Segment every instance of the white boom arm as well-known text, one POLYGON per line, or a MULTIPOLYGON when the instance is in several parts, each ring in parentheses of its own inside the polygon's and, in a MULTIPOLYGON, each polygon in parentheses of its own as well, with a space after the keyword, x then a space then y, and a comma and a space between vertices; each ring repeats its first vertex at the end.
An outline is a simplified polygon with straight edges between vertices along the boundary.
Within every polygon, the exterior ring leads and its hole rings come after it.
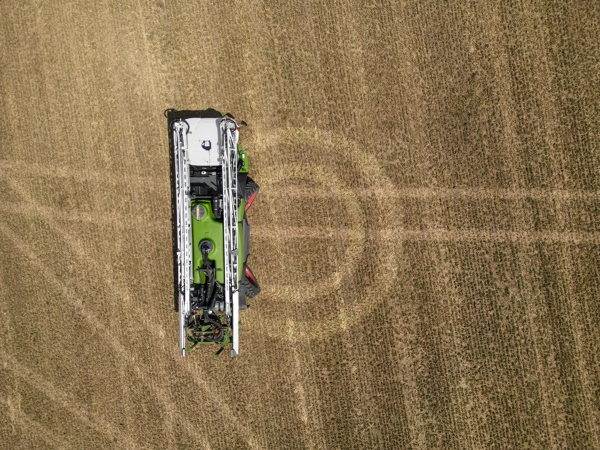
POLYGON ((223 205, 224 247, 225 262, 224 266, 225 284, 225 294, 226 316, 231 319, 232 327, 232 346, 231 357, 236 356, 239 352, 239 302, 238 269, 238 199, 237 187, 238 157, 237 145, 239 134, 235 121, 225 118, 221 123, 222 140, 223 144, 222 149, 223 205))
POLYGON ((179 316, 180 346, 181 355, 185 357, 186 339, 186 330, 187 320, 190 313, 190 291, 192 280, 191 216, 188 140, 187 135, 190 127, 185 120, 179 120, 173 123, 174 153, 176 196, 177 255, 178 261, 179 316))

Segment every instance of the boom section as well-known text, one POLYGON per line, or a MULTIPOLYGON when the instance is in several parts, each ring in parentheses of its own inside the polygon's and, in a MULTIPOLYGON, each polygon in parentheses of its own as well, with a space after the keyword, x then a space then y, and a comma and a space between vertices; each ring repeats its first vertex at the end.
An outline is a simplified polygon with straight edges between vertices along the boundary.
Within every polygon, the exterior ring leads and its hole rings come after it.
POLYGON ((238 194, 238 152, 237 147, 239 135, 238 127, 235 121, 231 119, 224 119, 220 124, 222 140, 221 157, 223 184, 223 216, 224 238, 224 271, 226 316, 231 320, 232 332, 232 344, 231 357, 236 356, 239 352, 239 297, 238 274, 238 205, 239 201, 238 194))
POLYGON ((176 195, 176 213, 177 247, 179 302, 180 353, 185 357, 186 339, 186 327, 191 310, 190 303, 190 293, 193 277, 192 266, 191 221, 190 182, 188 140, 189 124, 184 120, 176 120, 172 126, 174 149, 174 164, 176 195))

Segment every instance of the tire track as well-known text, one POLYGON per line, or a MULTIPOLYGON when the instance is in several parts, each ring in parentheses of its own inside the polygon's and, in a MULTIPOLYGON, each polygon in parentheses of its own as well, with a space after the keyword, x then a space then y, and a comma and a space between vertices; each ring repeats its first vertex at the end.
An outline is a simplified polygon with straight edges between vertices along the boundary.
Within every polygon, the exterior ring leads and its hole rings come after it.
MULTIPOLYGON (((318 298, 339 291, 343 283, 354 275, 363 252, 367 233, 365 213, 354 194, 357 189, 349 187, 343 175, 347 173, 355 173, 357 178, 364 184, 383 187, 374 191, 375 199, 381 212, 380 223, 394 224, 399 218, 391 206, 389 198, 384 194, 386 190, 392 190, 393 186, 373 156, 354 142, 341 135, 313 128, 286 128, 260 135, 260 142, 256 134, 249 145, 269 149, 284 145, 319 148, 322 155, 343 154, 347 164, 343 174, 325 160, 297 161, 279 161, 271 159, 265 161, 264 176, 260 181, 262 188, 261 192, 278 192, 291 180, 308 180, 326 188, 344 205, 350 222, 349 227, 351 231, 347 236, 350 241, 345 248, 343 261, 331 270, 327 281, 315 283, 311 286, 284 285, 275 283, 276 288, 263 291, 275 298, 283 294, 293 301, 313 302, 318 298)), ((339 295, 339 302, 333 306, 338 313, 333 319, 320 318, 318 338, 324 338, 344 326, 350 326, 364 313, 372 310, 381 300, 381 296, 374 298, 363 297, 352 305, 348 303, 339 295)), ((379 269, 373 270, 373 282, 383 292, 387 292, 393 284, 396 271, 394 261, 397 250, 394 243, 381 237, 375 244, 381 253, 378 263, 379 269)), ((273 227, 269 231, 253 225, 254 238, 278 239, 282 243, 294 235, 273 227)), ((273 324, 267 324, 270 334, 287 338, 280 325, 290 320, 285 314, 273 324)), ((295 332, 304 337, 313 336, 315 325, 296 321, 295 332)), ((269 203, 272 210, 276 203, 269 203)), ((312 236, 320 237, 318 232, 312 236)))
POLYGON ((20 406, 15 407, 9 397, 5 400, 1 398, 0 402, 6 406, 9 411, 10 420, 13 427, 13 433, 15 423, 20 426, 23 431, 34 435, 39 441, 43 441, 45 444, 44 449, 52 448, 61 449, 69 448, 69 446, 65 440, 45 426, 31 418, 21 410, 20 406))
MULTIPOLYGON (((73 406, 73 401, 43 377, 30 370, 13 357, 2 350, 1 356, 9 362, 8 367, 18 376, 25 380, 42 392, 51 400, 73 414, 88 426, 103 434, 105 434, 111 439, 118 437, 127 442, 133 448, 137 448, 138 444, 128 435, 115 429, 112 423, 97 415, 93 415, 92 420, 86 417, 82 411, 87 411, 86 405, 80 404, 73 406), (102 427, 96 425, 101 423, 102 427), (18 371, 13 368, 18 367, 18 371)), ((117 343, 115 338, 110 333, 97 319, 90 311, 82 309, 74 300, 79 296, 55 275, 53 271, 45 264, 38 260, 38 256, 30 250, 28 246, 14 232, 0 222, 0 230, 4 236, 12 240, 17 249, 27 256, 30 263, 37 267, 37 273, 42 275, 47 283, 54 286, 58 292, 63 292, 66 298, 71 299, 72 306, 79 310, 82 316, 107 342, 121 356, 123 361, 127 362, 140 373, 139 368, 131 362, 132 356, 121 346, 117 343)), ((152 384, 146 382, 147 387, 152 389, 152 384)))
POLYGON ((567 317, 567 322, 570 326, 574 342, 573 352, 579 383, 583 407, 586 414, 582 419, 587 429, 590 438, 589 442, 596 448, 600 448, 600 412, 597 407, 596 399, 593 394, 594 388, 588 368, 586 367, 585 354, 593 355, 590 348, 585 345, 586 334, 582 325, 582 320, 585 315, 583 312, 583 306, 573 291, 574 284, 572 275, 573 267, 573 263, 570 249, 565 246, 561 250, 561 255, 563 263, 565 282, 568 292, 567 296, 569 307, 569 313, 567 317))
POLYGON ((391 199, 418 199, 425 200, 448 199, 497 200, 522 200, 526 199, 541 200, 600 200, 600 191, 576 189, 548 189, 544 188, 518 189, 466 188, 395 187, 391 188, 376 188, 368 187, 350 191, 332 192, 322 191, 318 192, 293 185, 284 185, 275 190, 261 192, 261 196, 269 199, 278 200, 282 198, 299 199, 306 198, 311 199, 344 196, 344 199, 368 199, 374 197, 385 197, 391 199))
MULTIPOLYGON (((131 359, 131 354, 120 344, 119 339, 98 321, 90 312, 86 311, 85 317, 100 333, 139 377, 161 402, 169 414, 165 417, 165 421, 169 424, 172 414, 185 423, 186 431, 200 442, 202 442, 203 435, 198 433, 193 424, 189 424, 186 417, 179 412, 176 405, 164 391, 160 390, 158 386, 150 380, 146 379, 145 374, 131 359)), ((202 388, 206 395, 221 409, 225 416, 235 417, 226 402, 222 402, 222 397, 215 394, 205 379, 192 372, 187 364, 182 363, 179 356, 175 358, 160 332, 156 330, 155 324, 148 322, 146 318, 148 311, 140 309, 136 304, 129 306, 135 310, 137 319, 155 338, 155 342, 160 342, 163 351, 179 364, 189 374, 196 385, 202 388)), ((56 223, 55 216, 50 214, 42 216, 49 227, 63 238, 63 242, 82 260, 89 266, 94 267, 99 274, 102 269, 97 262, 85 252, 84 247, 78 236, 70 234, 56 223)), ((242 438, 247 441, 251 448, 260 448, 250 430, 237 420, 233 420, 234 428, 238 429, 242 438)), ((123 293, 130 294, 128 286, 116 286, 112 283, 105 285, 117 296, 123 293)), ((34 200, 20 186, 14 185, 15 191, 20 193, 25 199, 26 204, 35 207, 34 200)), ((20 245, 29 255, 31 259, 37 262, 37 256, 29 251, 27 245, 20 240, 16 235, 12 235, 14 241, 20 245)), ((58 280, 44 264, 37 263, 43 273, 46 273, 47 280, 58 280)), ((13 234, 6 226, 0 223, 0 229, 4 229, 5 234, 13 234)), ((62 289, 71 290, 63 283, 58 284, 62 289)), ((77 298, 74 292, 71 298, 77 298)), ((172 424, 169 429, 173 429, 172 424)))
MULTIPOLYGON (((563 243, 577 245, 600 245, 600 232, 590 232, 516 231, 460 230, 434 229, 427 230, 395 229, 382 228, 377 230, 370 230, 370 233, 376 234, 383 240, 393 240, 397 242, 409 241, 462 242, 509 242, 519 244, 544 243, 563 243)), ((253 226, 252 230, 259 239, 284 239, 297 238, 310 239, 323 238, 338 239, 346 237, 356 239, 364 235, 351 229, 342 229, 330 227, 307 227, 253 226)))
MULTIPOLYGON (((72 305, 80 310, 82 316, 116 352, 122 362, 128 365, 147 388, 163 405, 166 414, 163 418, 166 422, 171 424, 168 429, 174 429, 173 417, 179 419, 179 423, 183 425, 189 435, 197 439, 197 442, 204 442, 205 435, 198 431, 194 423, 190 424, 186 417, 179 410, 176 404, 164 390, 160 389, 158 385, 146 377, 146 370, 142 370, 135 358, 135 354, 122 345, 117 337, 104 326, 93 313, 84 309, 73 300, 72 305)), ((172 355, 172 349, 166 346, 164 339, 151 323, 147 322, 144 313, 148 312, 139 310, 138 320, 157 339, 153 342, 160 342, 162 347, 157 347, 174 360, 180 368, 185 371, 192 377, 192 381, 211 399, 213 404, 220 408, 225 416, 234 417, 233 413, 227 405, 222 403, 222 396, 214 394, 214 389, 209 386, 207 381, 190 370, 189 366, 172 355)), ((55 285, 57 289, 65 292, 67 298, 78 298, 76 293, 58 279, 46 265, 37 260, 37 255, 29 251, 16 235, 4 225, 0 223, 0 229, 7 236, 25 253, 29 256, 29 260, 38 267, 38 273, 43 273, 46 281, 55 285)), ((251 448, 260 448, 247 428, 236 420, 232 420, 233 426, 239 430, 241 437, 247 441, 251 448)), ((95 416, 94 419, 110 429, 114 428, 110 422, 106 421, 99 416, 95 416)), ((79 409, 86 410, 85 405, 80 405, 79 408, 69 410, 73 411, 79 409)), ((55 400, 53 396, 49 394, 50 399, 55 400)), ((131 440, 131 444, 137 446, 135 442, 131 440)), ((44 392, 52 392, 45 388, 44 392)), ((129 436, 122 433, 119 436, 129 436)), ((65 400, 61 405, 67 404, 65 400)))
POLYGON ((47 217, 51 215, 60 220, 65 222, 82 223, 88 225, 96 224, 107 225, 116 230, 122 231, 130 228, 132 222, 136 226, 140 226, 147 223, 147 217, 141 215, 136 217, 135 215, 121 213, 113 211, 100 211, 75 209, 71 210, 62 210, 41 204, 36 204, 34 208, 23 209, 23 207, 16 204, 5 204, 0 204, 0 210, 6 214, 15 215, 21 215, 30 220, 34 220, 40 216, 47 217))
POLYGON ((7 363, 6 368, 12 372, 14 376, 21 379, 40 392, 53 402, 70 413, 87 426, 112 440, 119 438, 122 442, 126 442, 130 448, 141 448, 130 436, 116 429, 112 423, 97 415, 92 415, 88 418, 83 411, 87 410, 83 404, 77 404, 66 394, 45 378, 31 370, 12 356, 8 354, 2 349, 0 349, 0 358, 7 363))

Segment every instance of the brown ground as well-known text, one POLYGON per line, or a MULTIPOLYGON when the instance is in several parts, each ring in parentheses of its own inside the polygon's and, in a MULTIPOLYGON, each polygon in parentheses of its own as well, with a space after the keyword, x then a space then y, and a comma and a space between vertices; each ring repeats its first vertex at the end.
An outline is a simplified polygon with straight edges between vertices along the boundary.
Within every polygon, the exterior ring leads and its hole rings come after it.
POLYGON ((138 0, 59 1, 3 0, 0 4, 0 256, 0 445, 1 449, 62 448, 343 449, 600 448, 600 4, 596 1, 408 1, 299 2, 138 0), (264 289, 243 317, 240 358, 212 357, 213 348, 195 351, 183 360, 178 354, 177 315, 173 310, 168 139, 164 108, 218 108, 250 123, 241 136, 262 194, 250 213, 253 229, 252 266, 264 289))

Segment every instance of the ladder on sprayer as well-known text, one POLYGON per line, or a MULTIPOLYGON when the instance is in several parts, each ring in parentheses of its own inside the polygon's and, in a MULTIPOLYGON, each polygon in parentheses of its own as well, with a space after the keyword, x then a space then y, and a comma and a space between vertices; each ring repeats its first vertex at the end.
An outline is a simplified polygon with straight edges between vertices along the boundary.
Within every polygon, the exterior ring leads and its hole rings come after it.
POLYGON ((220 124, 223 145, 221 158, 223 183, 223 212, 225 272, 225 295, 226 315, 232 326, 232 344, 231 357, 236 356, 239 352, 239 297, 238 274, 238 180, 238 154, 237 145, 239 134, 237 124, 231 119, 224 119, 220 124))
POLYGON ((175 180, 176 192, 176 219, 177 241, 178 278, 179 300, 179 315, 180 349, 181 355, 185 357, 186 341, 186 331, 187 321, 191 311, 190 302, 190 291, 193 277, 192 266, 191 229, 190 175, 188 147, 188 138, 189 124, 184 120, 179 120, 173 123, 175 180))

